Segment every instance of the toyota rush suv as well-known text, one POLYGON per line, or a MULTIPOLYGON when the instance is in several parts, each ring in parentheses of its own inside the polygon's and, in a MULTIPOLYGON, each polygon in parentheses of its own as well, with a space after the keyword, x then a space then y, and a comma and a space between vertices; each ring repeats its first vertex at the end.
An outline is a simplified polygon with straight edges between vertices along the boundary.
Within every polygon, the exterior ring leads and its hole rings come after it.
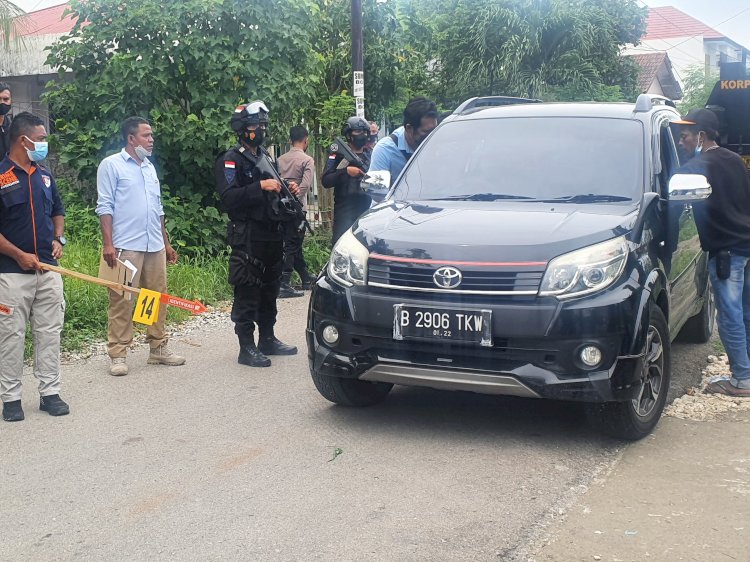
MULTIPOLYGON (((690 341, 707 341, 711 334, 714 312, 708 283, 706 254, 701 251, 691 205, 711 194, 705 177, 679 174, 681 164, 670 123, 680 117, 670 100, 642 94, 635 104, 561 104, 527 103, 498 107, 469 101, 441 123, 416 151, 384 200, 360 217, 333 248, 330 260, 313 289, 307 323, 308 358, 313 380, 320 394, 337 405, 368 406, 384 400, 394 384, 583 402, 592 421, 605 432, 626 439, 641 439, 656 425, 664 407, 670 380, 670 342, 679 335, 690 341)), ((376 172, 373 181, 390 179, 376 172)))

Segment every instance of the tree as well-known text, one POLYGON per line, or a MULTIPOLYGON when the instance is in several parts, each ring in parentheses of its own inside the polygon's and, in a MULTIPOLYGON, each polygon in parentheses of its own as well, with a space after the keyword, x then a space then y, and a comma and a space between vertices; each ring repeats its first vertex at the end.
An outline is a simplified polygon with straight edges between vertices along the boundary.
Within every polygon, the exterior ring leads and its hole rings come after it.
POLYGON ((687 113, 690 109, 701 108, 705 107, 709 97, 716 83, 719 79, 718 73, 714 70, 707 72, 704 66, 700 65, 695 65, 688 69, 684 78, 683 93, 683 97, 678 106, 679 111, 683 114, 687 113))
POLYGON ((213 165, 216 155, 233 141, 228 121, 237 103, 262 98, 271 109, 272 132, 280 136, 311 101, 319 74, 311 40, 311 23, 318 16, 317 5, 310 0, 188 0, 164 4, 156 0, 137 0, 124 6, 120 0, 72 0, 70 11, 77 22, 71 32, 51 48, 47 64, 75 73, 75 81, 60 80, 52 83, 47 99, 56 117, 56 140, 61 162, 73 168, 91 191, 99 160, 120 146, 119 123, 130 114, 151 117, 156 138, 155 163, 173 192, 204 205, 213 201, 213 165))
POLYGON ((19 42, 21 34, 27 24, 25 19, 23 10, 8 0, 0 0, 0 43, 7 51, 13 41, 19 42))
POLYGON ((473 0, 423 0, 423 14, 432 14, 435 43, 435 61, 437 92, 446 103, 455 104, 472 95, 516 95, 541 98, 554 89, 567 88, 574 92, 598 92, 601 86, 616 86, 624 76, 626 84, 635 82, 635 70, 622 61, 619 52, 622 45, 629 42, 637 43, 644 28, 645 11, 637 6, 634 0, 473 0))

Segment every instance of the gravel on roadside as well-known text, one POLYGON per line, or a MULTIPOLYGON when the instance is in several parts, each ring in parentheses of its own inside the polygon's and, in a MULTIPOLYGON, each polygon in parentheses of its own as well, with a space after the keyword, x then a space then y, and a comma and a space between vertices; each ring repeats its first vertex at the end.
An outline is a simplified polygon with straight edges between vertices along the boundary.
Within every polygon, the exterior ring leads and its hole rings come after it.
POLYGON ((718 356, 712 355, 708 357, 708 364, 702 371, 702 380, 699 387, 694 387, 688 390, 686 394, 678 398, 664 410, 664 415, 686 420, 701 421, 711 421, 741 411, 750 411, 750 398, 736 398, 722 395, 706 394, 703 391, 708 383, 719 378, 728 378, 731 374, 728 362, 727 356, 723 354, 718 356))

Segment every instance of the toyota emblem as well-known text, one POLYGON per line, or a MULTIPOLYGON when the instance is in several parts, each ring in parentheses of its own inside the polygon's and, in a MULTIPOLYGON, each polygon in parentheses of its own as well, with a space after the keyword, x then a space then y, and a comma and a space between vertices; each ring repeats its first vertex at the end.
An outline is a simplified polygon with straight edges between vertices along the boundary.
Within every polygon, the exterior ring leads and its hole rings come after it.
POLYGON ((457 268, 446 266, 438 268, 433 275, 433 280, 436 286, 443 289, 453 289, 459 286, 462 280, 462 274, 457 268))

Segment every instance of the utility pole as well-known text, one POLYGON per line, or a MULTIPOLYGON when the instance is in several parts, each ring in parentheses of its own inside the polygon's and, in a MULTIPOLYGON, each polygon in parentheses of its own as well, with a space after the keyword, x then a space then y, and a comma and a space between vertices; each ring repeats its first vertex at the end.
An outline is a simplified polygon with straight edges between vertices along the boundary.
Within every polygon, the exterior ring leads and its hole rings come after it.
POLYGON ((356 102, 356 116, 364 118, 364 83, 363 60, 363 43, 362 20, 362 0, 351 0, 351 28, 352 50, 353 88, 353 96, 356 102))

